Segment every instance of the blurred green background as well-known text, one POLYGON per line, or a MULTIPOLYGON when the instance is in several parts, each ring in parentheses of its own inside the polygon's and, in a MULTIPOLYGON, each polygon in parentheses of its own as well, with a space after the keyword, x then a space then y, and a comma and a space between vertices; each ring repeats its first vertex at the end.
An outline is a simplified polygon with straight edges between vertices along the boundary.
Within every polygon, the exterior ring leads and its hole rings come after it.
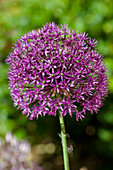
POLYGON ((13 107, 13 103, 9 93, 7 75, 9 67, 6 65, 5 60, 11 51, 12 43, 25 33, 29 32, 33 29, 37 29, 46 23, 54 21, 57 24, 68 24, 68 27, 78 31, 88 33, 90 37, 95 38, 98 42, 98 51, 105 56, 104 61, 108 68, 109 83, 109 94, 105 101, 105 105, 100 109, 99 113, 92 116, 88 112, 86 118, 82 121, 76 122, 75 117, 71 118, 67 115, 65 118, 67 135, 69 134, 68 140, 69 150, 73 145, 74 149, 70 154, 70 160, 71 170, 113 170, 113 58, 112 60, 113 52, 113 1, 111 0, 62 0, 0 0, 0 135, 2 139, 9 130, 20 139, 26 139, 31 143, 32 147, 31 155, 32 159, 36 161, 46 169, 44 170, 63 170, 61 143, 59 135, 60 131, 58 117, 47 116, 31 121, 13 107))

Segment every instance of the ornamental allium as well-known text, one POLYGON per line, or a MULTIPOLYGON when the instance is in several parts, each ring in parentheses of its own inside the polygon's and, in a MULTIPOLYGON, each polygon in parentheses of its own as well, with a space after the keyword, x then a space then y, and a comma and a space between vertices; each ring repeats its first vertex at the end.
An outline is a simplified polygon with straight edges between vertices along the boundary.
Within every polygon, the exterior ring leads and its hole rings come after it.
POLYGON ((107 94, 108 90, 107 87, 108 83, 108 79, 106 73, 107 72, 103 62, 103 56, 96 51, 95 46, 97 46, 97 41, 90 39, 87 34, 74 31, 67 28, 67 26, 58 26, 54 23, 49 23, 44 26, 37 31, 35 30, 24 35, 15 43, 12 51, 8 57, 6 61, 10 66, 9 76, 10 82, 9 86, 11 95, 14 102, 14 106, 18 106, 18 109, 22 110, 22 114, 27 114, 31 120, 38 117, 39 115, 44 116, 47 114, 56 116, 60 108, 64 117, 67 113, 71 116, 76 113, 76 120, 84 118, 87 109, 92 114, 94 112, 98 112, 99 108, 103 105, 104 98, 107 94))
POLYGON ((17 137, 12 136, 12 135, 9 131, 6 135, 6 138, 4 144, 1 144, 1 140, 0 143, 0 170, 42 170, 44 169, 40 167, 37 163, 32 161, 33 160, 28 159, 30 153, 30 149, 31 149, 29 144, 28 142, 24 140, 19 141, 15 138, 17 137))

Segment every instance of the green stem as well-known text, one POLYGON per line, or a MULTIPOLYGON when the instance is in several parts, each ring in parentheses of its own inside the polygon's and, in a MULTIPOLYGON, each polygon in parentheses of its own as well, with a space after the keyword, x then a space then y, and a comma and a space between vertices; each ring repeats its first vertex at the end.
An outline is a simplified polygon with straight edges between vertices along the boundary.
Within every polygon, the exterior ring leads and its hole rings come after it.
POLYGON ((63 150, 63 154, 64 164, 64 169, 66 170, 70 170, 69 165, 69 161, 67 147, 66 135, 65 128, 64 120, 62 114, 61 109, 59 112, 59 118, 61 129, 61 137, 63 150))

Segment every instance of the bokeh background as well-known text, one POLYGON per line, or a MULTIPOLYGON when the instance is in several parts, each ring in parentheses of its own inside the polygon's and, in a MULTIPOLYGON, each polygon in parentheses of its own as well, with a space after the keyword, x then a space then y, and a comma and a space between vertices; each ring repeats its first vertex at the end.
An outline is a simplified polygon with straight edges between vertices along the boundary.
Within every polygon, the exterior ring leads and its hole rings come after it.
POLYGON ((105 56, 104 61, 108 68, 109 83, 109 94, 105 101, 105 105, 101 108, 98 114, 91 115, 88 112, 86 118, 82 121, 76 122, 75 117, 71 118, 67 115, 65 118, 66 127, 69 149, 71 170, 113 170, 113 1, 111 0, 40 0, 0 0, 0 137, 3 139, 7 131, 11 131, 18 139, 26 139, 32 146, 31 155, 32 159, 40 164, 46 170, 63 170, 62 153, 61 147, 60 130, 58 119, 58 117, 47 116, 31 121, 23 115, 22 115, 20 111, 13 107, 13 103, 9 93, 7 75, 9 67, 6 65, 5 60, 10 52, 11 51, 12 43, 25 33, 35 29, 37 29, 46 23, 54 21, 57 24, 68 24, 68 27, 81 32, 87 32, 91 38, 95 38, 98 42, 98 51, 105 56), (74 149, 72 152, 72 146, 74 149))

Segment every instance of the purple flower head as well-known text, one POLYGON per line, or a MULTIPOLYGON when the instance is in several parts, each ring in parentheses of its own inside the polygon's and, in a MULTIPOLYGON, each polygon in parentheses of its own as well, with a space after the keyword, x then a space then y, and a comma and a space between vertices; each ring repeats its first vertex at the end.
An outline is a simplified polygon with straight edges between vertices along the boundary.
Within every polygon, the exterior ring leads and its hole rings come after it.
POLYGON ((23 114, 27 114, 31 119, 38 118, 39 115, 44 116, 47 114, 55 116, 60 108, 64 117, 68 113, 71 117, 74 112, 76 115, 76 120, 84 118, 87 109, 91 114, 98 111, 103 104, 104 97, 107 95, 108 91, 107 87, 108 83, 108 79, 106 73, 106 68, 102 60, 104 58, 95 49, 97 42, 88 37, 85 33, 79 33, 75 31, 68 29, 66 25, 58 27, 55 23, 47 24, 37 31, 33 30, 32 32, 26 34, 17 41, 14 45, 13 50, 8 57, 6 61, 11 66, 9 73, 10 84, 9 84, 11 96, 14 101, 14 106, 18 106, 18 109, 22 110, 23 114))

